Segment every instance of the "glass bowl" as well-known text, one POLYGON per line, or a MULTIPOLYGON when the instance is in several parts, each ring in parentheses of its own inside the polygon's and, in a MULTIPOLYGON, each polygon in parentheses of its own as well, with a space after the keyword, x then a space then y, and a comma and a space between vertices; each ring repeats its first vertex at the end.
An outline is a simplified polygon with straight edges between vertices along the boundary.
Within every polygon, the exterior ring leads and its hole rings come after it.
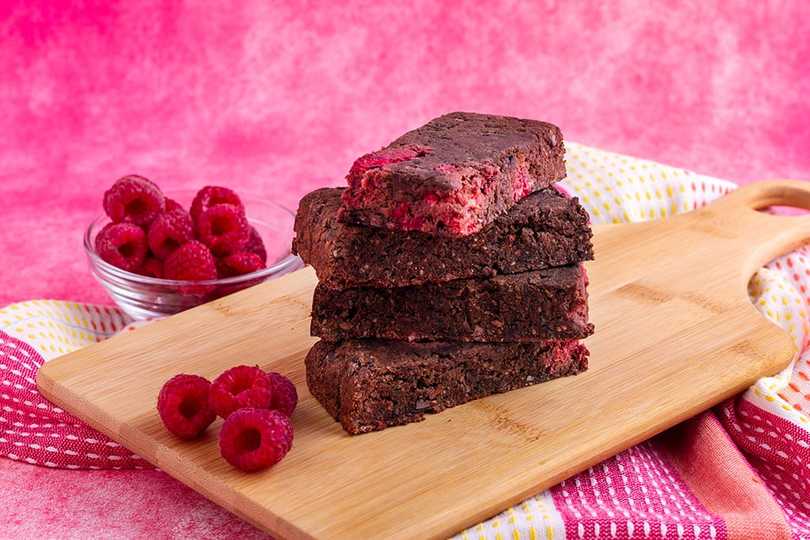
MULTIPOLYGON (((84 235, 84 245, 91 272, 118 306, 132 318, 139 320, 163 317, 177 313, 209 301, 291 272, 304 266, 300 258, 290 253, 290 247, 293 235, 294 212, 271 201, 240 194, 250 224, 256 228, 262 238, 267 251, 267 267, 258 271, 234 277, 202 281, 182 281, 156 278, 137 274, 118 268, 102 260, 95 250, 95 235, 110 220, 105 216, 99 217, 90 224, 84 235)), ((197 191, 183 191, 166 191, 166 196, 180 203, 187 210, 197 191)))

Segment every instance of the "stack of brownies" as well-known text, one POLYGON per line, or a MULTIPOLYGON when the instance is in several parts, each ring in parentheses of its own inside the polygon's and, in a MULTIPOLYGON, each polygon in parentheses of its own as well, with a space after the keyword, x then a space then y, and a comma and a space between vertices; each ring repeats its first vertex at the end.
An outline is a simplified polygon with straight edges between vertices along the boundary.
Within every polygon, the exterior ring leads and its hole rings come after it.
POLYGON ((357 434, 421 420, 422 416, 496 393, 504 392, 586 370, 588 350, 578 341, 593 333, 588 318, 586 275, 580 263, 592 257, 589 216, 578 203, 555 190, 552 185, 565 176, 564 149, 560 129, 540 121, 467 113, 451 113, 433 120, 378 151, 357 159, 347 177, 349 188, 322 188, 302 198, 296 219, 293 251, 314 267, 320 281, 314 293, 311 332, 320 338, 306 358, 308 389, 349 434, 357 434))

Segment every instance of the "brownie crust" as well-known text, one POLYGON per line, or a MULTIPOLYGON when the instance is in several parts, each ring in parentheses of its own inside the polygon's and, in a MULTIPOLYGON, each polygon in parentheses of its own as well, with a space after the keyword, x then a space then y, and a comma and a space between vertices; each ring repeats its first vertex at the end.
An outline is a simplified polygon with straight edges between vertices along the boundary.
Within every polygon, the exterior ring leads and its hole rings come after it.
POLYGON ((437 237, 418 232, 400 232, 341 223, 337 218, 344 188, 322 188, 309 193, 301 200, 296 218, 293 251, 315 268, 319 279, 329 287, 338 289, 362 286, 388 288, 476 277, 491 277, 498 274, 511 274, 573 264, 592 258, 591 232, 588 214, 575 199, 569 198, 552 189, 531 194, 479 232, 465 237, 437 237))
POLYGON ((475 278, 389 289, 364 287, 335 290, 321 283, 314 289, 311 334, 327 341, 340 341, 352 338, 376 338, 411 341, 440 341, 513 342, 585 338, 593 332, 593 326, 588 323, 587 277, 583 266, 577 265, 485 278, 475 278))
POLYGON ((428 413, 434 413, 480 398, 540 383, 548 380, 582 372, 587 369, 588 350, 576 340, 555 340, 531 343, 473 344, 439 342, 417 343, 391 342, 372 340, 351 340, 341 343, 317 342, 306 357, 306 376, 310 392, 347 432, 354 435, 419 421, 428 413))
POLYGON ((479 231, 530 193, 549 186, 565 177, 564 151, 562 135, 558 127, 546 122, 474 113, 456 112, 436 118, 419 128, 407 133, 379 151, 361 157, 353 165, 347 177, 349 187, 344 193, 339 219, 344 222, 403 231, 416 230, 439 236, 464 236, 479 231))

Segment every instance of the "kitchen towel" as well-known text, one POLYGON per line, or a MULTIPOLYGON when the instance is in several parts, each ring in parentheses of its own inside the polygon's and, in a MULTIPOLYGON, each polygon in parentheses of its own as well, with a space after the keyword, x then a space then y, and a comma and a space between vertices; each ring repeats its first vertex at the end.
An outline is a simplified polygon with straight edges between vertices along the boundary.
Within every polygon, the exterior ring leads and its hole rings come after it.
MULTIPOLYGON (((701 539, 746 538, 810 538, 810 353, 808 311, 810 303, 810 252, 804 248, 773 261, 752 278, 748 289, 751 300, 764 316, 790 333, 801 352, 788 368, 776 376, 761 379, 745 393, 646 442, 621 453, 480 524, 457 534, 462 539, 551 539, 642 538, 701 539)), ((35 390, 35 372, 43 362, 129 328, 129 319, 115 308, 45 300, 17 303, 0 310, 0 456, 36 465, 69 469, 148 468, 150 464, 48 402, 35 390)), ((661 219, 702 206, 736 188, 732 183, 643 160, 569 143, 567 147, 568 177, 561 187, 579 197, 595 223, 619 223, 661 219)))

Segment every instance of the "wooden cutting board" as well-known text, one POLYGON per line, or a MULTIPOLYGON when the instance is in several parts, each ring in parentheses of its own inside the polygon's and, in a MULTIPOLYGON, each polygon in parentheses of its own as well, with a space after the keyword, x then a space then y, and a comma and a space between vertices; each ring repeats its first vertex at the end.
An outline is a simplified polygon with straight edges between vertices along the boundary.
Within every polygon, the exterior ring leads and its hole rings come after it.
POLYGON ((703 209, 660 222, 598 227, 595 234, 596 262, 589 264, 592 319, 597 331, 587 342, 592 353, 589 371, 584 374, 485 399, 430 416, 423 422, 356 437, 348 437, 305 390, 303 357, 315 340, 308 334, 310 304, 316 279, 312 269, 302 270, 54 360, 39 370, 38 385, 45 396, 217 503, 281 538, 443 538, 490 516, 743 390, 758 378, 785 368, 795 351, 788 336, 761 317, 749 301, 746 288, 750 276, 764 263, 810 239, 810 217, 776 217, 753 210, 775 204, 810 208, 810 183, 780 181, 750 185, 703 209), (302 397, 294 417, 295 443, 287 458, 268 472, 250 475, 236 471, 220 458, 217 445, 218 421, 201 441, 180 442, 163 429, 154 407, 160 386, 179 372, 197 373, 212 379, 228 366, 253 363, 291 375, 302 397))

